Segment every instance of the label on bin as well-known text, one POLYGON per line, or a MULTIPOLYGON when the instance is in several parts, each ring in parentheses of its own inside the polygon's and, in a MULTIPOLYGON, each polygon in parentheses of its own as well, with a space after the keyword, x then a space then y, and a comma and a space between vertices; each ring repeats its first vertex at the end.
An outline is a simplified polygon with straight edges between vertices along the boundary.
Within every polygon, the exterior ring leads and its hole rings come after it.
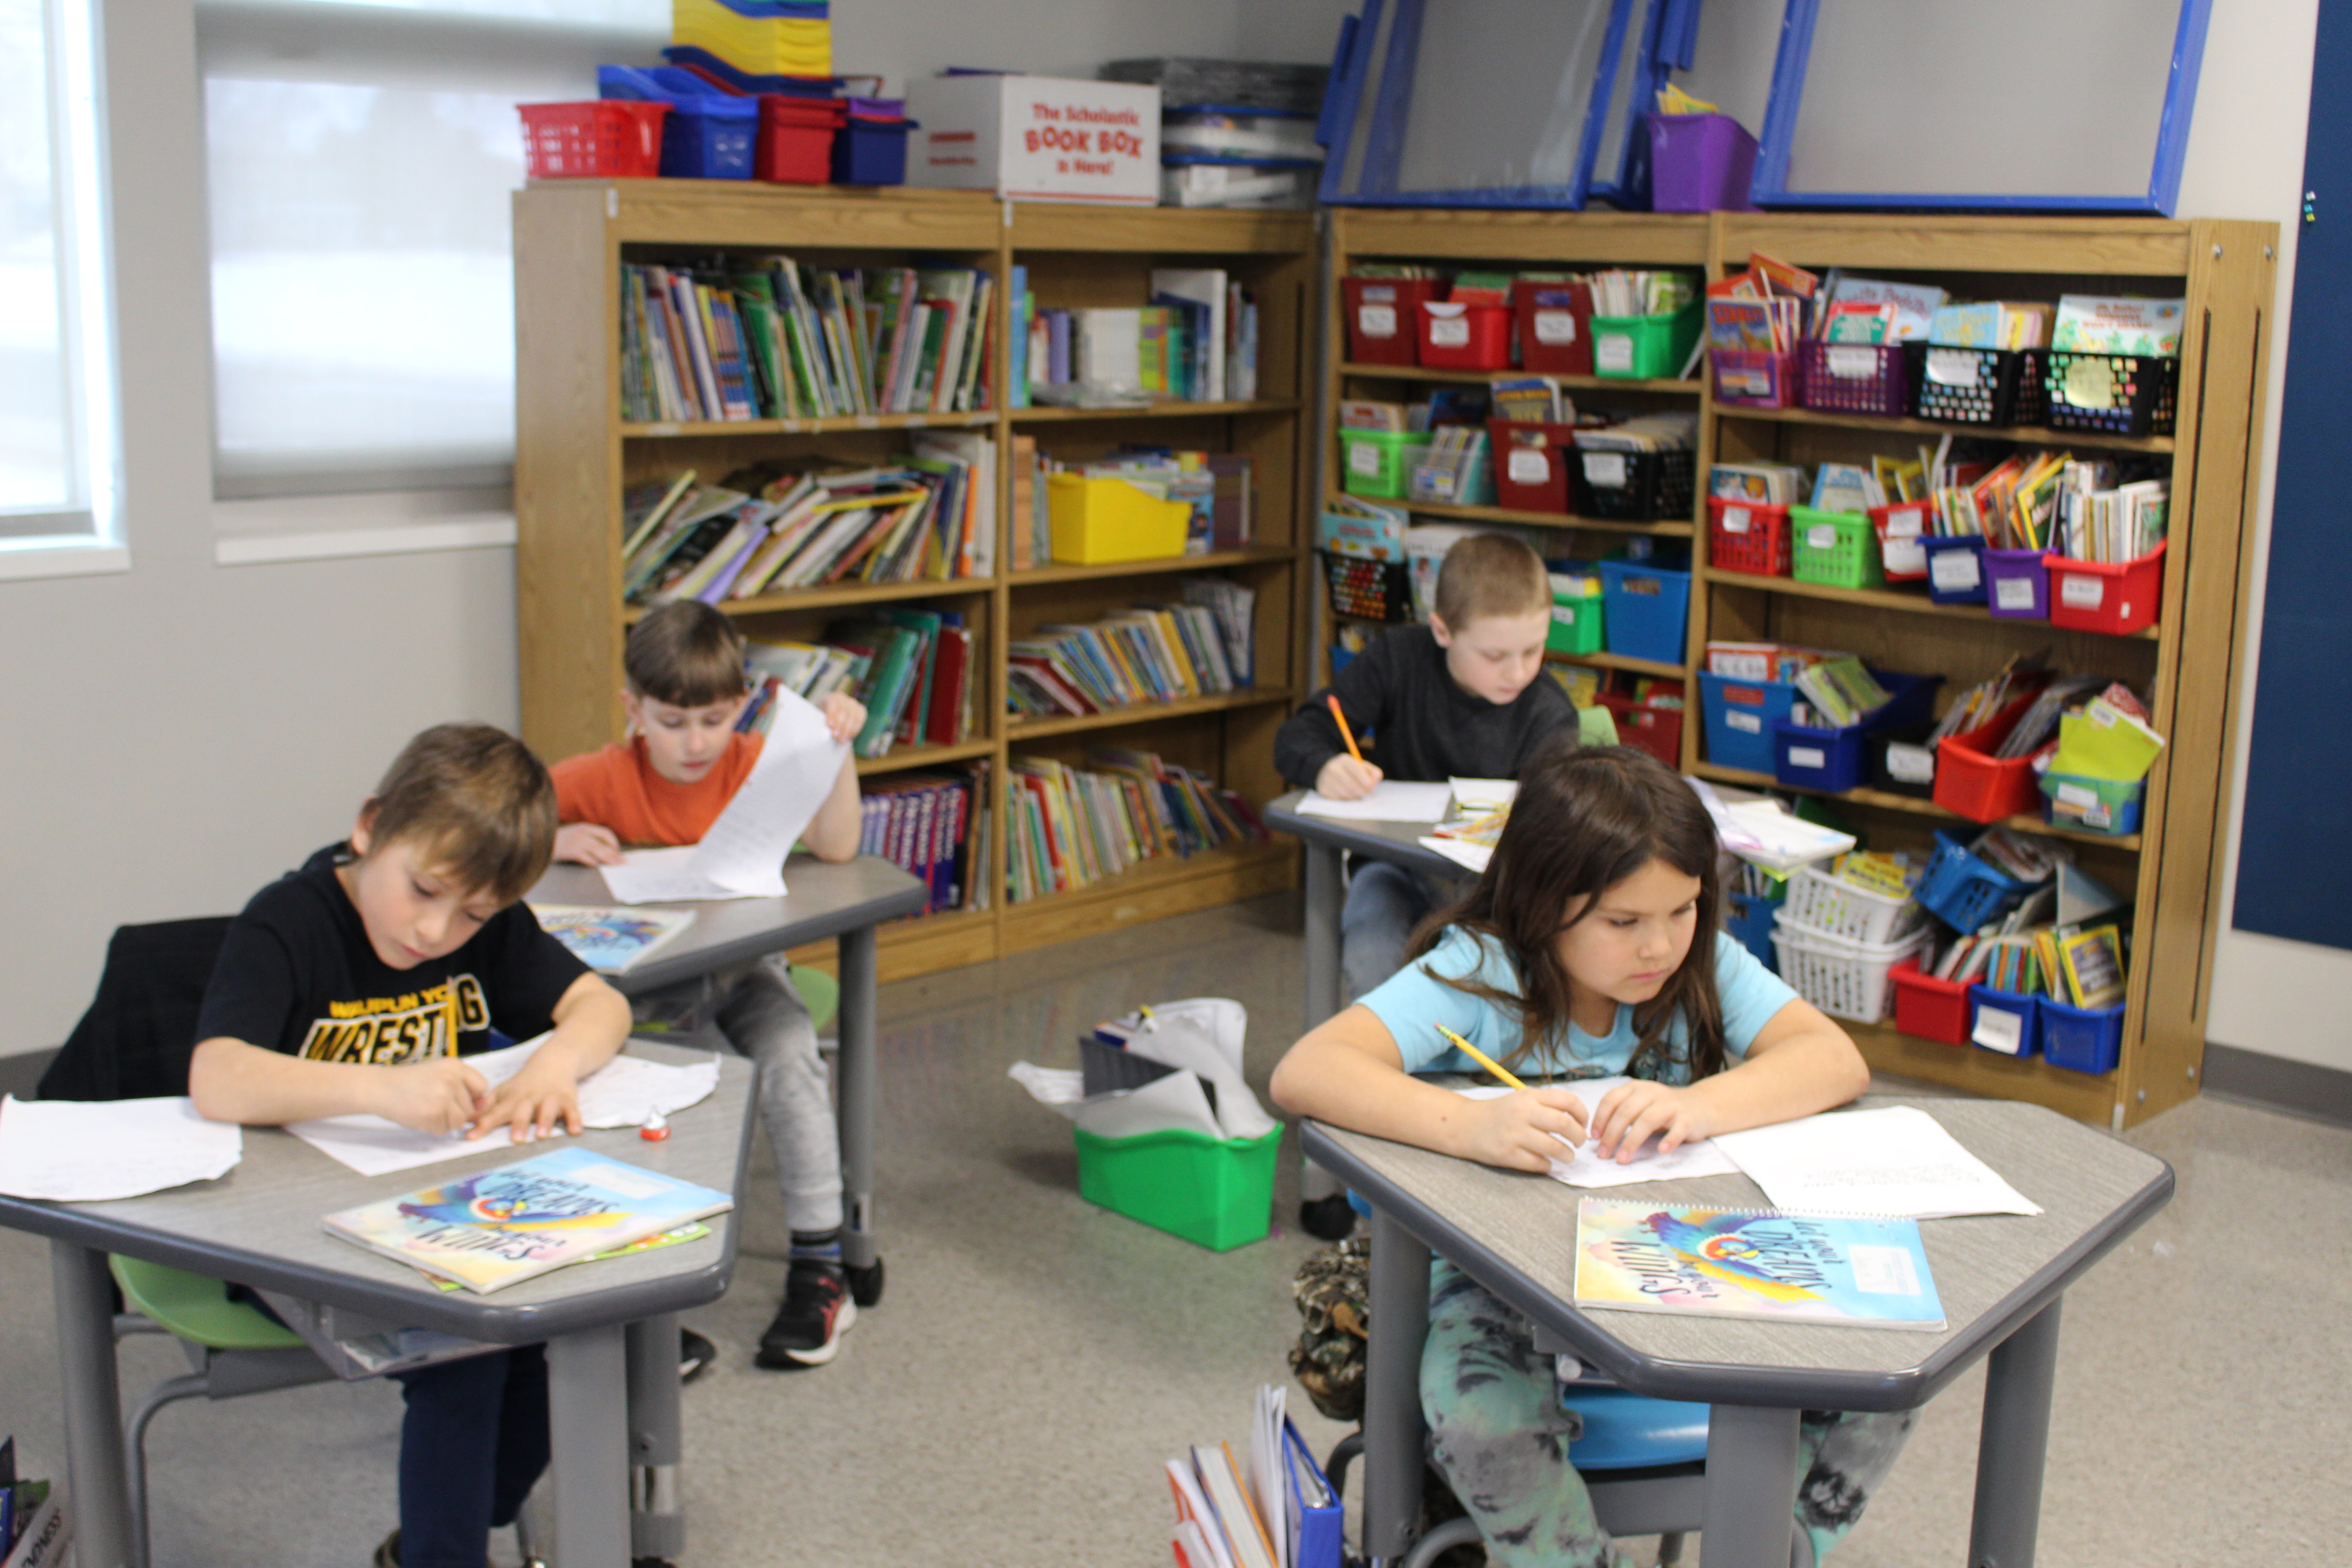
POLYGON ((1749 531, 1751 524, 1751 515, 1749 510, 1744 507, 1727 507, 1722 515, 1722 527, 1727 533, 1744 534, 1749 531))
POLYGON ((1507 462, 1507 477, 1511 483, 1522 485, 1539 485, 1548 482, 1550 473, 1549 458, 1544 449, 1515 447, 1508 453, 1507 462))
POLYGON ((1349 442, 1348 464, 1350 473, 1367 477, 1376 477, 1380 474, 1381 453, 1380 447, 1368 441, 1349 442))
POLYGON ((1630 373, 1633 367, 1634 351, 1633 339, 1625 333, 1596 336, 1594 352, 1597 371, 1611 373, 1630 373))
POLYGON ((1433 346, 1460 348, 1467 346, 1470 341, 1470 323, 1466 317, 1443 318, 1432 318, 1429 322, 1430 341, 1433 346))
POLYGON ((1826 768, 1826 753, 1823 749, 1814 747, 1790 746, 1788 755, 1790 765, 1794 767, 1822 769, 1826 768))
POLYGON ((2061 602, 2070 608, 2095 610, 2101 606, 2104 597, 2104 579, 2095 574, 2072 573, 2062 577, 2061 602))
POLYGON ((2079 807, 2093 807, 2102 804, 2096 790, 2076 784, 2061 782, 2056 784, 2056 797, 2063 803, 2079 807))
POLYGON ((1556 602, 1551 612, 1553 620, 1559 625, 1571 627, 1575 625, 1578 610, 1576 605, 1560 604, 1556 602))
POLYGON ((2070 361, 2063 375, 2063 393, 2064 401, 2074 407, 2093 411, 2109 410, 2116 406, 2115 373, 2108 361, 2103 358, 2078 358, 2070 361))
POLYGON ((1889 509, 1885 521, 1885 536, 1890 539, 1920 537, 1924 531, 1924 508, 1917 506, 1889 509))
POLYGON ((1763 725, 1761 716, 1753 713, 1735 710, 1726 712, 1723 717, 1727 727, 1751 734, 1760 734, 1763 725))
POLYGON ((1835 548, 1838 543, 1838 531, 1833 525, 1819 524, 1808 528, 1806 534, 1806 542, 1810 548, 1817 550, 1827 550, 1835 548))
POLYGON ((1832 376, 1843 379, 1871 379, 1878 374, 1880 357, 1874 348, 1864 346, 1833 346, 1825 349, 1825 367, 1832 376))
POLYGON ((1391 304, 1362 304, 1358 310, 1358 326, 1360 335, 1371 338, 1391 338, 1396 335, 1398 326, 1396 308, 1391 304))
POLYGON ((1572 344, 1577 340, 1576 317, 1571 310, 1538 309, 1533 314, 1534 336, 1539 344, 1549 346, 1572 344))
POLYGON ((1935 775, 1935 752, 1932 747, 1907 742, 1889 742, 1885 752, 1887 772, 1897 782, 1917 785, 1932 785, 1935 775))
POLYGON ((1412 487, 1416 499, 1442 501, 1452 500, 1455 489, 1455 475, 1452 469, 1439 465, 1423 464, 1413 468, 1412 487))
POLYGON ((1887 573, 1915 576, 1927 571, 1927 558, 1924 546, 1918 539, 1895 536, 1890 533, 1882 542, 1882 554, 1885 567, 1887 573))
POLYGON ((1927 374, 1929 380, 1939 384, 1973 389, 1978 384, 1980 362, 1975 350, 1961 348, 1931 348, 1927 356, 1927 374))
POLYGON ((2033 584, 2030 578, 2011 577, 1997 579, 1993 584, 1994 602, 2000 609, 2030 613, 2034 602, 2033 584))
POLYGON ((1623 489, 1628 481, 1626 454, 1615 452, 1589 452, 1581 454, 1582 471, 1588 483, 1610 489, 1623 489))
POLYGON ((1980 558, 1973 551, 1957 550, 1934 554, 1929 561, 1931 577, 1934 586, 1946 592, 1964 592, 1976 588, 1980 583, 1980 558))
POLYGON ((1974 1043, 1981 1047, 2013 1056, 2021 1054, 2024 1017, 2021 1014, 1979 1003, 1971 1036, 1974 1043))

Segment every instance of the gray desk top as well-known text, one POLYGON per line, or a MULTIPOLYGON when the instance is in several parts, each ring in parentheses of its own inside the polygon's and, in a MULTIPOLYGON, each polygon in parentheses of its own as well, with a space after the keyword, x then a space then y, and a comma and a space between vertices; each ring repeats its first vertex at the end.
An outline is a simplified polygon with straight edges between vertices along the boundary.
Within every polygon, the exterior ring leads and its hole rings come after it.
MULTIPOLYGON (((921 910, 929 900, 924 882, 878 856, 863 856, 838 865, 799 855, 785 865, 785 897, 726 900, 648 907, 692 910, 696 921, 667 947, 626 974, 608 977, 625 994, 639 994, 718 969, 921 910)), ((593 867, 553 865, 526 897, 531 902, 597 906, 613 902, 602 877, 593 867)))
POLYGON ((1632 1390, 1659 1397, 1853 1411, 1916 1407, 2061 1292, 2066 1285, 2170 1198, 2174 1173, 2163 1161, 2039 1106, 2002 1101, 1867 1096, 1860 1105, 1916 1104, 2046 1213, 1921 1221, 1924 1242, 1949 1326, 1941 1333, 1749 1321, 1574 1308, 1572 1301, 1578 1202, 1587 1195, 1685 1205, 1769 1206, 1745 1174, 1649 1183, 1587 1194, 1544 1176, 1507 1172, 1310 1121, 1304 1126, 1305 1151, 1432 1247, 1632 1390))
MULTIPOLYGON (((402 1324, 502 1343, 529 1343, 574 1331, 691 1308, 717 1299, 728 1288, 736 1255, 741 1209, 710 1218, 711 1235, 698 1240, 555 1270, 488 1296, 438 1290, 414 1268, 331 1236, 318 1223, 323 1215, 575 1144, 740 1196, 749 1146, 752 1068, 742 1058, 722 1056, 719 1088, 708 1100, 673 1117, 669 1139, 649 1143, 630 1128, 589 1132, 524 1148, 506 1147, 378 1176, 362 1176, 278 1128, 247 1128, 241 1163, 220 1179, 111 1203, 47 1204, 0 1196, 0 1224, 349 1309, 402 1324)), ((656 1042, 631 1040, 629 1054, 677 1063, 708 1059, 702 1054, 656 1042)))
POLYGON ((1427 823, 1394 823, 1339 819, 1301 814, 1297 808, 1310 792, 1292 791, 1268 804, 1262 815, 1269 826, 1312 845, 1336 848, 1454 878, 1465 878, 1472 874, 1456 861, 1420 845, 1419 838, 1429 834, 1433 825, 1427 823))

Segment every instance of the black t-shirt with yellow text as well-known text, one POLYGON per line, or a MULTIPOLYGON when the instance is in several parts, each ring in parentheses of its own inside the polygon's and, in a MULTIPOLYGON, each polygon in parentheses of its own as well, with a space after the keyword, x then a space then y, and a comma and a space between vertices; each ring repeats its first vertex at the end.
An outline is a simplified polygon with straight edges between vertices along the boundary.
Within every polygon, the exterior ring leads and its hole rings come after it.
POLYGON ((231 925, 203 1002, 196 1039, 226 1037, 309 1059, 394 1066, 439 1056, 471 1054, 490 1047, 490 1028, 520 1041, 551 1027, 551 1009, 585 968, 520 901, 502 910, 451 954, 402 971, 382 963, 366 937, 362 919, 334 872, 349 848, 338 844, 315 853, 301 868, 260 890, 231 925))

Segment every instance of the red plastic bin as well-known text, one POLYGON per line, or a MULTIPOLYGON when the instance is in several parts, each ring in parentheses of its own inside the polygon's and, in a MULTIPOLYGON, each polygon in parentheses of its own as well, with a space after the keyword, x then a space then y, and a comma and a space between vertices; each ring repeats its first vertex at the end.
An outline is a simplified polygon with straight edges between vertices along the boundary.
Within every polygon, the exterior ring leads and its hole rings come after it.
POLYGON ((664 119, 671 107, 666 102, 602 100, 590 101, 517 105, 523 122, 528 175, 535 179, 612 177, 649 178, 658 175, 664 119))
POLYGON ((1589 284, 1521 279, 1515 283, 1513 296, 1521 366, 1531 373, 1589 375, 1593 373, 1591 321, 1592 308, 1589 284))
POLYGON ((1612 714, 1621 743, 1644 751, 1678 772, 1681 767, 1680 748, 1685 710, 1648 707, 1631 696, 1603 692, 1596 694, 1595 702, 1612 714))
POLYGON ((1787 505, 1709 497, 1709 569, 1768 576, 1787 576, 1790 574, 1793 548, 1787 505))
POLYGON ((1969 1042, 1969 982, 1943 980, 1921 971, 1916 959, 1908 959, 1894 970, 1895 1027, 1904 1034, 1953 1046, 1964 1046, 1969 1042))
POLYGON ((1435 279, 1387 279, 1346 277, 1341 279, 1349 362, 1364 363, 1410 365, 1416 363, 1419 311, 1421 304, 1442 296, 1445 285, 1435 279))
POLYGON ((1889 582, 1921 581, 1928 575, 1927 554, 1920 541, 1929 531, 1933 505, 1925 501, 1908 501, 1870 510, 1868 513, 1879 541, 1885 577, 1889 582))
POLYGON ((1979 823, 1994 823, 2011 816, 2038 811, 2040 804, 2039 778, 2029 757, 1998 760, 1992 753, 2036 699, 2031 695, 2013 701, 1979 728, 1945 738, 1938 745, 1933 798, 1937 804, 1979 823))
POLYGON ((838 100, 762 93, 759 99, 760 120, 754 151, 753 178, 769 183, 823 184, 830 181, 834 147, 848 107, 838 100))
POLYGON ((1488 421, 1496 507, 1563 514, 1570 512, 1568 465, 1574 451, 1574 425, 1545 423, 1517 423, 1497 419, 1488 421))
POLYGON ((1419 363, 1427 368, 1492 370, 1509 368, 1512 308, 1503 304, 1424 300, 1419 307, 1419 363))
POLYGON ((2161 542, 2152 552, 2133 562, 2111 564, 2081 561, 2055 554, 2044 555, 2050 576, 2048 618, 2053 626, 2119 636, 2135 633, 2155 623, 2159 609, 2165 545, 2161 542))

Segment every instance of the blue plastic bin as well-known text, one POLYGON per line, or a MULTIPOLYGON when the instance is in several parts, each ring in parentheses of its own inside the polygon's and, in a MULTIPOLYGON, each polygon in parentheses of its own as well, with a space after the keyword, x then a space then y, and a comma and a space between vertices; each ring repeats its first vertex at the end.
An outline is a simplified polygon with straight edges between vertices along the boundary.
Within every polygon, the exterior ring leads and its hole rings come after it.
POLYGON ((677 67, 641 68, 604 65, 598 68, 599 95, 604 99, 668 102, 672 110, 665 119, 660 174, 665 177, 750 180, 752 176, 759 113, 757 98, 729 96, 692 72, 677 67))
POLYGON ((1932 915, 1957 931, 1966 933, 2015 908, 2031 889, 2029 885, 1977 858, 1968 847, 1939 830, 1936 835, 1937 847, 1914 895, 1932 915))
POLYGON ((2009 1014, 2019 1018, 2019 1049, 2013 1054, 2021 1058, 2038 1054, 2042 1047, 2041 1028, 2042 999, 2032 994, 2005 992, 1979 984, 1970 985, 1969 1043, 1989 1051, 1997 1048, 1984 1045, 1977 1038, 1980 1016, 1988 1011, 2009 1014))
POLYGON ((1646 563, 1610 560, 1598 563, 1603 582, 1604 621, 1608 652, 1669 664, 1682 664, 1692 573, 1646 563))
POLYGON ((1983 559, 1985 541, 1981 536, 1928 536, 1919 542, 1926 552, 1930 600, 1938 604, 1987 604, 1989 595, 1983 559))
POLYGON ((1788 719, 1798 692, 1794 683, 1739 679, 1702 671, 1698 674, 1707 762, 1769 774, 1774 771, 1775 725, 1788 719))
POLYGON ((1760 896, 1727 891, 1724 895, 1725 909, 1724 929, 1763 964, 1767 971, 1777 974, 1777 951, 1771 939, 1775 917, 1781 904, 1760 896))
POLYGON ((2087 1074, 2105 1075, 2118 1066, 2125 1005, 2119 1003, 2104 1008, 2084 1009, 2043 996, 2039 1001, 2042 1053, 2052 1065, 2087 1074))
POLYGON ((903 100, 850 98, 846 121, 834 141, 832 176, 836 184, 883 186, 904 184, 908 132, 919 127, 903 115, 903 100))
POLYGON ((1931 718, 1933 696, 1942 676, 1913 676, 1874 669, 1871 673, 1890 694, 1890 701, 1855 725, 1833 729, 1816 729, 1784 719, 1772 724, 1775 776, 1782 784, 1832 792, 1848 791, 1863 784, 1870 770, 1869 736, 1885 730, 1916 724, 1931 718))

